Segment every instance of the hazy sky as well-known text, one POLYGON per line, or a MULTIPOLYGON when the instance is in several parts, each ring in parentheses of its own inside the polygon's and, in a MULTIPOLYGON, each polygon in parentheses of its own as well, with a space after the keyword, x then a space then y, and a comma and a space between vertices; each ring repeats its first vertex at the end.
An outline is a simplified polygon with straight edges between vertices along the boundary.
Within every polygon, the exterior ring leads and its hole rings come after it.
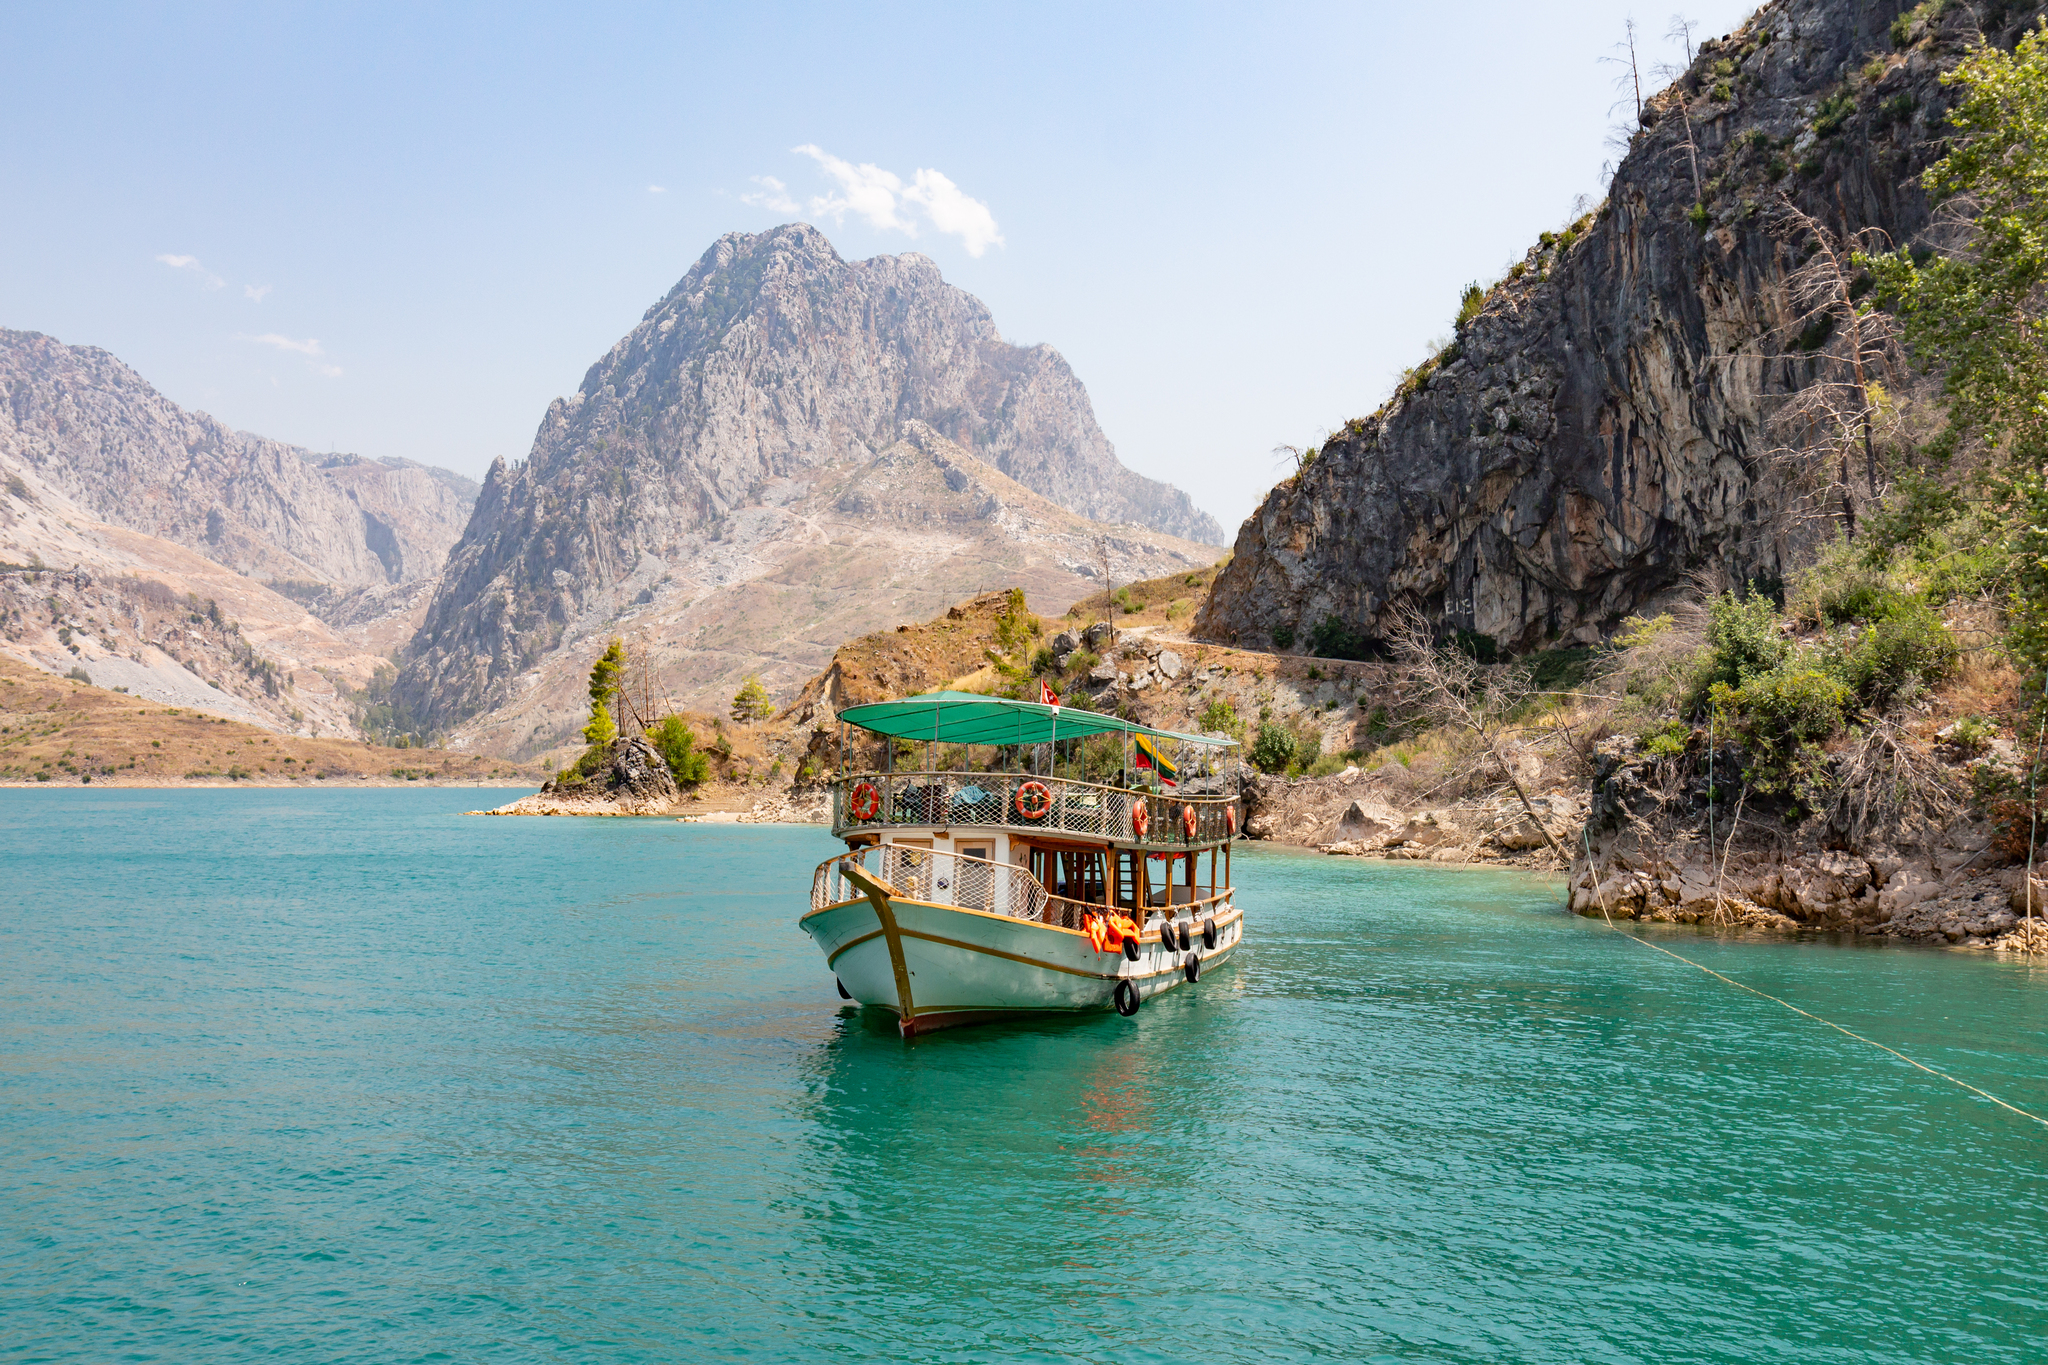
MULTIPOLYGON (((557 7, 10 5, 0 57, 0 325, 109 349, 173 399, 239 427, 316 448, 410 457, 479 476, 494 456, 523 457, 549 398, 565 393, 722 232, 809 220, 849 258, 918 249, 990 306, 1006 338, 1057 346, 1089 388, 1100 422, 1128 466, 1182 486, 1232 531, 1278 474, 1271 452, 1372 410, 1450 318, 1463 283, 1494 278, 1583 193, 1597 195, 1615 99, 1611 54, 1630 13, 1646 33, 1644 65, 1673 57, 1668 12, 1607 0, 1464 4, 1188 5, 557 7)), ((1700 37, 1730 32, 1753 6, 1699 3, 1700 37)))

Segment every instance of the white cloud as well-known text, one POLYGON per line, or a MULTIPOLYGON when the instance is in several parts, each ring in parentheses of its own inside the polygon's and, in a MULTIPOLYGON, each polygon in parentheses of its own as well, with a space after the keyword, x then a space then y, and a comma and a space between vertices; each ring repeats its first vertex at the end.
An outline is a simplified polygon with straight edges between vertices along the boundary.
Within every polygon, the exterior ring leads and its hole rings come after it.
POLYGON ((319 341, 311 338, 300 340, 274 333, 241 337, 249 341, 305 356, 313 370, 325 377, 336 378, 343 374, 343 370, 328 360, 319 341))
POLYGON ((742 202, 780 213, 795 213, 800 207, 788 194, 786 185, 777 178, 770 176, 755 176, 749 178, 762 189, 745 193, 739 196, 742 202))
POLYGON ((154 259, 175 269, 192 273, 201 279, 209 289, 222 287, 226 281, 205 268, 195 257, 189 255, 159 254, 154 259))
POLYGON ((647 193, 657 195, 666 193, 665 187, 659 185, 651 184, 647 186, 647 193))
MULTIPOLYGON (((898 230, 915 237, 922 221, 940 233, 960 237, 969 254, 978 257, 990 246, 1005 244, 989 206, 962 193, 948 177, 934 169, 917 169, 909 185, 894 173, 869 163, 854 164, 831 155, 812 143, 791 149, 816 161, 836 187, 833 192, 810 199, 811 212, 842 222, 849 212, 884 230, 898 230)), ((762 196, 742 196, 744 201, 788 211, 796 207, 773 177, 755 177, 756 182, 770 188, 782 201, 768 204, 762 196)))
POLYGON ((963 194, 949 178, 936 170, 920 169, 915 174, 914 183, 904 194, 905 201, 921 206, 939 232, 960 236, 970 255, 979 257, 989 245, 1003 245, 1003 239, 991 212, 986 205, 963 194))
POLYGON ((250 284, 244 284, 244 296, 250 300, 261 303, 272 290, 272 286, 266 284, 261 286, 250 284))

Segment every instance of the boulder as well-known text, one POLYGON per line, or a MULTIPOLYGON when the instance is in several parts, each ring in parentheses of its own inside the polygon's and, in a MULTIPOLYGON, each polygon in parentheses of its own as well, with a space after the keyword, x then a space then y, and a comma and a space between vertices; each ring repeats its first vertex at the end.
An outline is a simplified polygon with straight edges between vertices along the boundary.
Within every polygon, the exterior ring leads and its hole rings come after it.
POLYGON ((1099 622, 1089 625, 1083 633, 1082 640, 1086 648, 1094 652, 1100 652, 1111 642, 1115 634, 1113 627, 1107 622, 1099 622))
POLYGON ((1052 638, 1051 646, 1056 655, 1070 654, 1080 647, 1080 639, 1070 631, 1061 631, 1052 638))
POLYGON ((1182 658, 1174 651, 1167 649, 1160 652, 1156 661, 1158 671, 1163 678, 1169 680, 1178 679, 1183 666, 1182 658))

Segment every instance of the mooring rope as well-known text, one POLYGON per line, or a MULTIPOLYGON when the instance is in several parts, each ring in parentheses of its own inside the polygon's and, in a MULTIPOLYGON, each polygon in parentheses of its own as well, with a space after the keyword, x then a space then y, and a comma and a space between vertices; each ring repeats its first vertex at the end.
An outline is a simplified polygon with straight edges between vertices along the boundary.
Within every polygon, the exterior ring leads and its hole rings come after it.
POLYGON ((1984 1090, 1947 1073, 1926 1065, 1886 1045, 1865 1037, 1827 1019, 1739 981, 1682 955, 1619 928, 1612 919, 1594 860, 1586 827, 1582 825, 1582 839, 1586 848, 1589 870, 1606 925, 1610 930, 1643 946, 1671 957, 1725 983, 1765 999, 1849 1037, 1893 1056, 1922 1071, 1947 1081, 2022 1117, 2048 1128, 2048 1119, 2015 1106, 1984 1090))

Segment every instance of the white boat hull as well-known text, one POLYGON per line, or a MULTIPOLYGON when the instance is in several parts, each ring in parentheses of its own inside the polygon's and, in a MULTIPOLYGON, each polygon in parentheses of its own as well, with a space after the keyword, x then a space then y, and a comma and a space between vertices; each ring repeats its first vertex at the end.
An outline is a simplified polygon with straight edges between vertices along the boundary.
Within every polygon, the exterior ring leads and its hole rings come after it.
POLYGON ((1210 907, 1190 927, 1190 952, 1162 943, 1157 925, 1147 927, 1136 962, 1120 951, 1099 952, 1085 933, 1001 914, 876 894, 824 906, 805 915, 800 924, 819 945, 846 992, 859 1003, 891 1010, 906 1036, 946 1027, 1041 1012, 1096 1010, 1110 1006, 1119 981, 1129 980, 1141 1001, 1186 982, 1187 959, 1199 956, 1203 972, 1225 962, 1242 940, 1242 912, 1230 905, 1210 907), (1216 946, 1204 946, 1201 925, 1214 916, 1216 946))

